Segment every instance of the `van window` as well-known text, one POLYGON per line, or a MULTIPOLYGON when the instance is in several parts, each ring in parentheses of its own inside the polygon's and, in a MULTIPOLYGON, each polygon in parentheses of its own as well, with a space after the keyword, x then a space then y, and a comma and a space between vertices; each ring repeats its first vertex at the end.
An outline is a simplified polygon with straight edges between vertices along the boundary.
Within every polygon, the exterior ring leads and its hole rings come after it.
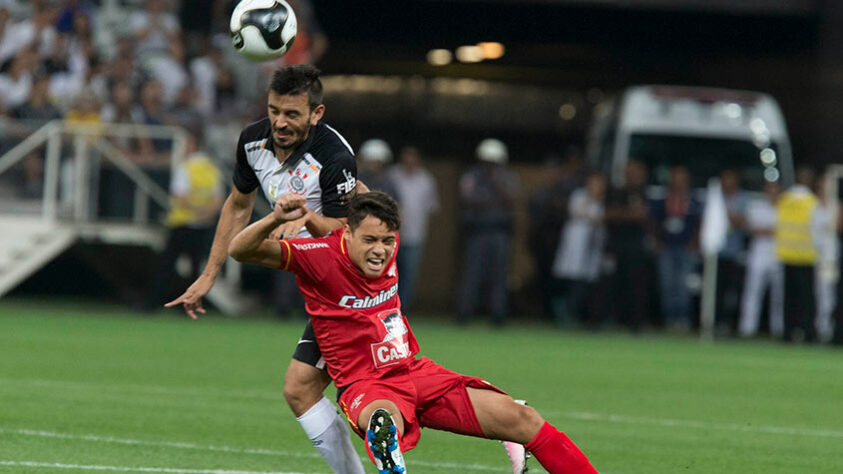
MULTIPOLYGON (((667 185, 670 167, 677 165, 683 165, 689 169, 693 187, 705 187, 709 178, 718 175, 722 170, 732 168, 740 174, 743 189, 759 192, 763 188, 765 167, 762 163, 760 149, 747 140, 701 137, 646 134, 632 134, 630 140, 629 157, 642 161, 649 169, 650 185, 667 185)), ((778 146, 774 143, 768 146, 774 153, 778 153, 778 146)), ((766 151, 768 161, 771 155, 766 151)))

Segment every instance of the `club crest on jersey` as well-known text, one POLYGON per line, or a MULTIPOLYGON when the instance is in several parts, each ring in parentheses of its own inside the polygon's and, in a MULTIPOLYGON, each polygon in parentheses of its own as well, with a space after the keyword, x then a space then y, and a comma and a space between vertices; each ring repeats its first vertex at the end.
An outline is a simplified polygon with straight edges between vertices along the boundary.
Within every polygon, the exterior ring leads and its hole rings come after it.
POLYGON ((375 317, 383 324, 386 334, 381 342, 371 344, 372 354, 376 369, 396 364, 410 355, 408 336, 408 331, 399 308, 389 310, 378 313, 375 317))
POLYGON ((304 181, 301 177, 296 175, 291 178, 289 183, 291 191, 295 193, 301 193, 305 190, 305 185, 304 181))

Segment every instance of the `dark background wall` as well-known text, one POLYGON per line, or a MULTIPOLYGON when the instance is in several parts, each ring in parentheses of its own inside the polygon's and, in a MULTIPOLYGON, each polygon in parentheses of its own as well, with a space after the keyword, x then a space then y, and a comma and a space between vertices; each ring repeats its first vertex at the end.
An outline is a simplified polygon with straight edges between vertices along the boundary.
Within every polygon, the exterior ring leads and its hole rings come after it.
MULTIPOLYGON (((684 0, 590 1, 483 1, 337 2, 315 0, 318 17, 332 38, 332 49, 319 66, 331 74, 370 74, 428 78, 470 78, 586 97, 595 90, 607 98, 631 84, 660 83, 725 87, 768 92, 779 100, 789 125, 797 163, 823 164, 840 161, 837 131, 843 112, 843 2, 829 0, 707 1, 684 0), (502 59, 475 64, 454 63, 439 67, 427 65, 424 54, 431 48, 450 48, 487 40, 503 42, 508 50, 502 59)), ((521 117, 531 111, 512 109, 511 124, 453 123, 428 116, 423 124, 391 119, 382 123, 375 119, 362 123, 338 114, 341 123, 355 135, 379 134, 398 141, 413 141, 426 134, 436 134, 440 149, 435 152, 470 157, 474 138, 487 134, 510 135, 525 144, 523 151, 512 154, 517 161, 538 160, 544 148, 557 148, 582 141, 590 119, 590 107, 584 107, 574 120, 543 130, 539 126, 515 133, 521 117)), ((546 121, 558 122, 556 105, 548 108, 546 121)))

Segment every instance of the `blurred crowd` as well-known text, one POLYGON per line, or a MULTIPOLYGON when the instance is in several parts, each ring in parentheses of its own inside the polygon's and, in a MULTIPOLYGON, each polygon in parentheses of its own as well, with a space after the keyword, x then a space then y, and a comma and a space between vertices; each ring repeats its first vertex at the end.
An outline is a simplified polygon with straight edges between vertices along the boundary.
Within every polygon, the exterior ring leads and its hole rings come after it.
MULTIPOLYGON (((228 28, 229 16, 237 0, 104 0, 95 3, 89 0, 2 0, 0 4, 0 116, 28 122, 31 129, 46 121, 59 118, 86 124, 109 123, 159 125, 177 125, 198 133, 214 124, 234 123, 239 126, 263 114, 262 92, 270 72, 282 62, 288 63, 316 62, 327 49, 327 39, 316 21, 309 0, 296 0, 289 2, 296 9, 299 25, 297 40, 289 53, 277 62, 253 63, 239 56, 229 45, 228 28)), ((171 139, 119 139, 114 143, 137 164, 149 167, 168 167, 171 139)), ((42 161, 37 152, 25 161, 21 191, 26 195, 36 195, 41 185, 42 161)), ((0 152, 12 147, 22 137, 5 135, 0 152)))
MULTIPOLYGON (((681 333, 698 327, 702 264, 700 237, 706 203, 705 191, 692 189, 690 171, 682 166, 671 167, 666 184, 654 186, 644 163, 633 158, 627 162, 623 179, 611 184, 604 174, 586 169, 580 152, 572 148, 561 158, 549 158, 542 172, 544 184, 521 198, 528 199, 529 227, 527 246, 532 254, 536 278, 533 290, 541 300, 545 316, 562 327, 574 324, 592 328, 615 324, 637 331, 658 328, 681 333)), ((715 322, 719 336, 753 337, 759 332, 762 315, 767 319, 770 337, 788 341, 843 343, 843 311, 839 253, 843 220, 827 197, 825 177, 806 167, 797 170, 794 185, 782 190, 780 182, 766 182, 762 193, 744 190, 738 171, 723 169, 718 180, 728 221, 722 246, 716 254, 717 266, 715 322)), ((506 286, 515 204, 521 193, 514 173, 508 169, 506 145, 496 140, 487 140, 477 147, 477 165, 465 172, 459 183, 465 247, 457 316, 459 322, 468 320, 484 302, 494 322, 504 323, 507 311, 506 286)))

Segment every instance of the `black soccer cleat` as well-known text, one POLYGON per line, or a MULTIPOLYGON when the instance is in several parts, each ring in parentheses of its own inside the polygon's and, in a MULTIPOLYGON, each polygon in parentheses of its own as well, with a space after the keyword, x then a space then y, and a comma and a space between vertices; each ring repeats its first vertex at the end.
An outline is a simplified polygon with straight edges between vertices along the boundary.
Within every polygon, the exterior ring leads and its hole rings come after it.
POLYGON ((375 460, 376 466, 379 474, 405 474, 406 472, 403 456, 398 443, 397 427, 395 425, 391 415, 387 410, 381 409, 376 409, 372 414, 370 418, 369 425, 366 435, 367 442, 375 460))

